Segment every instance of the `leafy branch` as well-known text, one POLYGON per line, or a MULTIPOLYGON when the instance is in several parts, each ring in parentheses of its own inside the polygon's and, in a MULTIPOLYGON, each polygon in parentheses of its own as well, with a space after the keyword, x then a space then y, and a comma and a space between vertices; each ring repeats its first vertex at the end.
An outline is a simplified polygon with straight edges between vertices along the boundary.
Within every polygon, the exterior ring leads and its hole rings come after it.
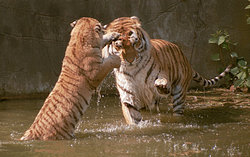
MULTIPOLYGON (((250 24, 250 15, 248 13, 247 16, 248 17, 247 20, 247 24, 250 24)), ((246 10, 250 10, 250 4, 245 7, 246 10)), ((248 0, 249 1, 250 3, 250 0, 248 0)))
MULTIPOLYGON (((243 57, 239 57, 238 54, 234 51, 232 50, 237 46, 237 42, 231 42, 230 35, 225 31, 218 30, 215 34, 211 34, 211 37, 208 42, 211 44, 214 44, 218 46, 219 48, 219 52, 217 52, 211 55, 211 59, 214 61, 221 61, 221 59, 227 57, 228 55, 232 58, 231 59, 236 61, 236 67, 230 70, 231 74, 233 74, 233 81, 234 87, 244 87, 242 88, 247 87, 249 90, 250 88, 250 67, 249 67, 247 62, 243 57)), ((249 7, 250 9, 250 5, 246 7, 249 7)))

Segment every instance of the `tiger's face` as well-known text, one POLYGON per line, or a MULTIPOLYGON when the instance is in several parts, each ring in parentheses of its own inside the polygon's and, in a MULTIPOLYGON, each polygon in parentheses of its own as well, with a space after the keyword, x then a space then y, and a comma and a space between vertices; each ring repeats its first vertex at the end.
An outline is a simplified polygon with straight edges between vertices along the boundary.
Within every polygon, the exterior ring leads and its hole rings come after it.
POLYGON ((121 35, 117 40, 112 42, 112 46, 113 46, 115 50, 119 52, 121 60, 124 62, 127 62, 131 64, 135 63, 146 50, 149 49, 150 45, 150 39, 147 33, 141 28, 141 24, 138 18, 133 16, 134 17, 124 17, 116 19, 112 22, 106 27, 107 32, 112 31, 119 32, 121 35))
POLYGON ((94 48, 102 48, 103 44, 102 42, 103 40, 104 30, 102 26, 96 19, 83 17, 84 18, 82 18, 71 23, 71 25, 73 28, 71 32, 71 37, 76 38, 74 39, 81 43, 85 45, 82 46, 86 46, 86 45, 90 46, 94 48))

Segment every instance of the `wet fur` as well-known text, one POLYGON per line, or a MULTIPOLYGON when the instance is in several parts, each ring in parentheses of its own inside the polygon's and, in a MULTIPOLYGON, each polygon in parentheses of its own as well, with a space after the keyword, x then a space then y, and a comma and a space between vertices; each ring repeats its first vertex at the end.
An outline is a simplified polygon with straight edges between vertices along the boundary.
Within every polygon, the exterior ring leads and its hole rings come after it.
POLYGON ((175 115, 179 115, 183 114, 185 105, 184 105, 188 88, 191 81, 193 79, 205 87, 214 85, 220 79, 230 70, 230 66, 221 74, 213 79, 209 80, 205 79, 192 69, 187 59, 177 45, 167 41, 159 39, 150 39, 149 35, 144 31, 138 18, 136 17, 123 17, 113 20, 107 27, 107 31, 118 31, 121 35, 117 41, 114 41, 103 49, 103 56, 106 57, 116 51, 120 51, 120 57, 122 61, 120 68, 114 69, 116 78, 117 88, 119 92, 122 106, 123 114, 127 123, 130 124, 135 124, 141 121, 142 117, 139 111, 143 108, 146 108, 150 110, 156 107, 161 97, 165 97, 172 96, 173 110, 175 115))
POLYGON ((32 140, 36 139, 45 140, 70 139, 74 136, 74 132, 76 125, 89 105, 92 93, 98 86, 107 74, 115 67, 120 67, 120 59, 116 56, 112 56, 104 60, 101 57, 101 50, 103 46, 112 40, 113 40, 119 35, 116 33, 110 33, 104 36, 103 37, 102 27, 97 20, 90 18, 82 18, 71 25, 74 27, 71 33, 71 37, 65 53, 65 56, 63 60, 62 69, 59 77, 54 88, 45 101, 44 104, 30 127, 24 134, 21 140, 32 140))

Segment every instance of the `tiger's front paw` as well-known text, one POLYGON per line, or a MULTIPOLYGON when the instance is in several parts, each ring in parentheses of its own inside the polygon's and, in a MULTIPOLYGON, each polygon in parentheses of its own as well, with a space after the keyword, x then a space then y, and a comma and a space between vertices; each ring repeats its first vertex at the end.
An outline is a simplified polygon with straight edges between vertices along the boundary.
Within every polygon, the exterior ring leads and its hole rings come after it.
POLYGON ((104 35, 103 34, 104 45, 105 45, 113 41, 118 39, 120 37, 120 33, 116 32, 111 32, 109 33, 108 33, 104 35))
POLYGON ((159 79, 159 78, 155 80, 154 86, 157 87, 158 92, 161 94, 166 94, 170 93, 170 90, 168 88, 168 83, 167 79, 163 78, 159 79))

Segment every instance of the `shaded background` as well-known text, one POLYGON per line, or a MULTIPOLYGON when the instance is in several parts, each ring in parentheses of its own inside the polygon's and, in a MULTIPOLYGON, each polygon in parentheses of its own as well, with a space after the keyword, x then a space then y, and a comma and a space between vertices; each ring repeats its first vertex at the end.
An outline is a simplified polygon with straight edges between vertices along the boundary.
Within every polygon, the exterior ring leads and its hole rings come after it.
MULTIPOLYGON (((190 62, 193 68, 199 72, 204 76, 209 78, 218 75, 218 69, 227 66, 222 64, 211 61, 210 56, 212 53, 218 51, 217 47, 207 43, 210 35, 217 30, 227 30, 230 34, 233 40, 239 42, 236 51, 239 55, 244 57, 249 63, 250 55, 250 25, 246 25, 246 10, 244 9, 248 2, 247 0, 143 0, 59 0, 0 0, 0 98, 20 96, 26 96, 31 97, 35 95, 47 94, 53 87, 59 75, 64 54, 70 35, 71 28, 69 24, 73 21, 81 17, 86 16, 96 18, 104 24, 111 22, 115 18, 123 16, 138 16, 141 20, 144 28, 152 38, 161 38, 175 43, 180 46, 190 62)), ((110 78, 104 82, 104 92, 109 93, 115 92, 114 83, 110 83, 110 78)))

